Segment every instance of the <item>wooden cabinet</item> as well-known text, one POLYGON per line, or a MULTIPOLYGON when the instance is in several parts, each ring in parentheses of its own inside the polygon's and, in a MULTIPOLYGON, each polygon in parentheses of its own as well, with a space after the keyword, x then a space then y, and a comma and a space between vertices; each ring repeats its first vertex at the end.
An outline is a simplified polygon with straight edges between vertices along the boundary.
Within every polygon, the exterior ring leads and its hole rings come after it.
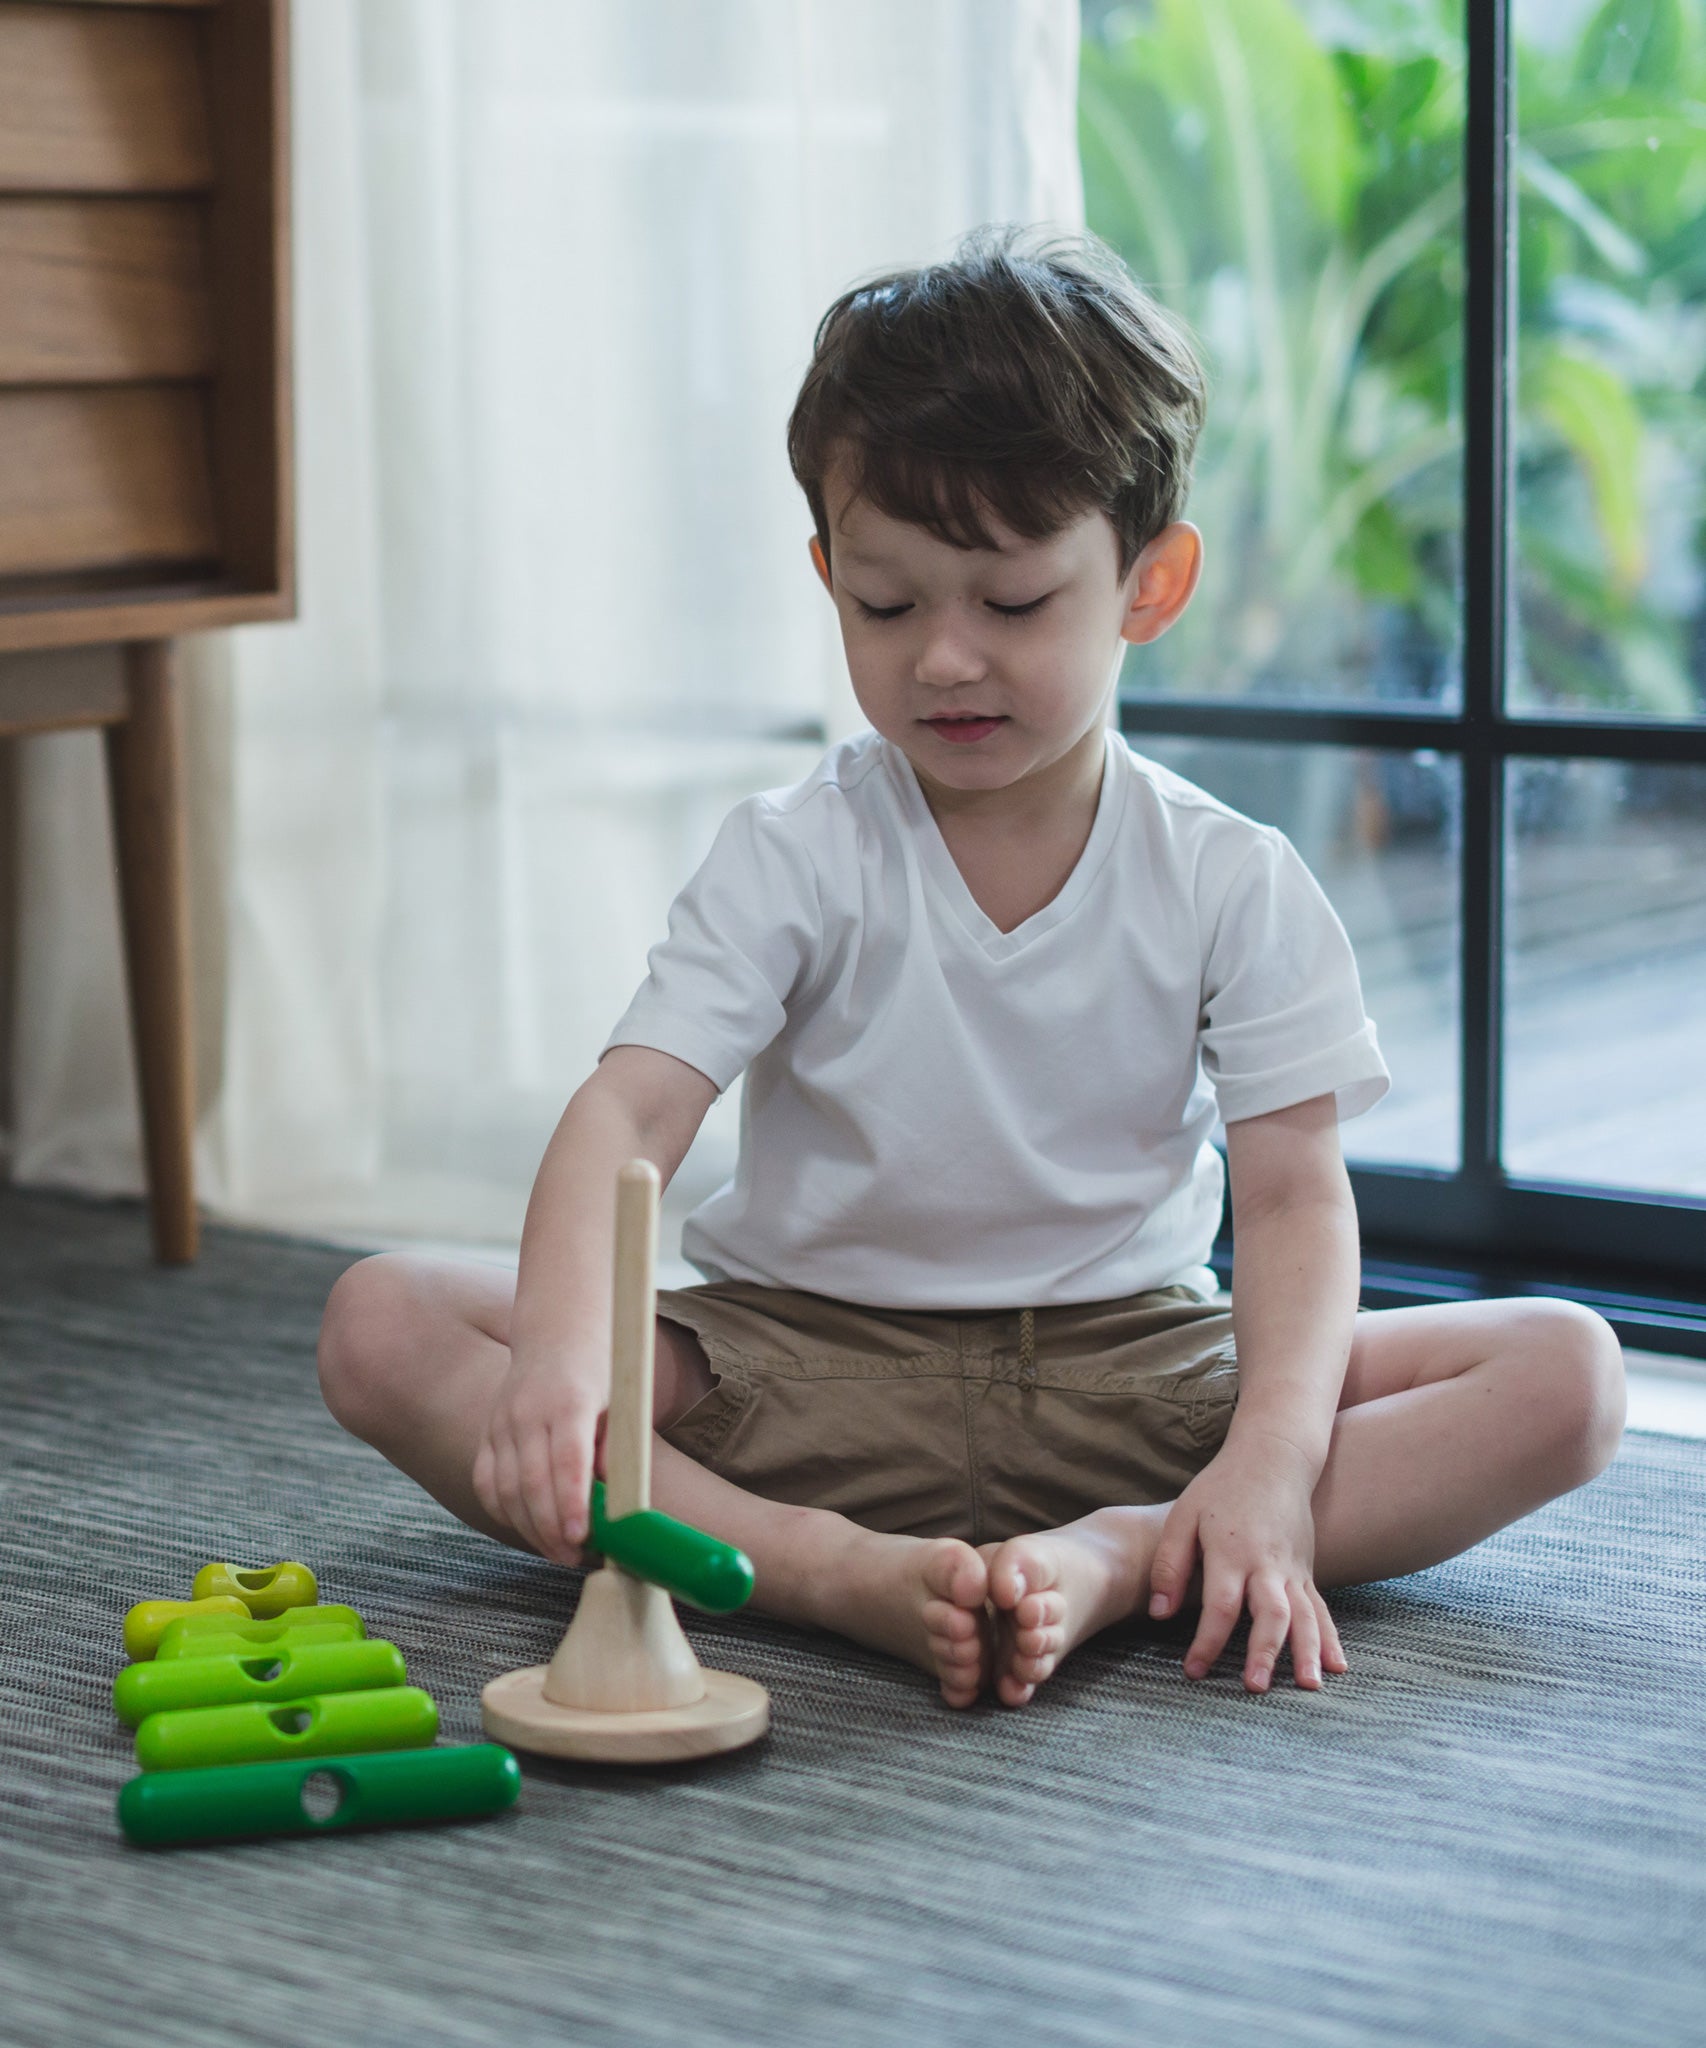
POLYGON ((100 723, 107 735, 156 1247, 163 1260, 193 1257, 196 1225, 190 1176, 189 1010, 179 715, 169 640, 185 632, 290 616, 294 608, 290 439, 287 0, 0 0, 0 734, 100 723), (75 698, 7 674, 6 650, 117 642, 128 646, 125 690, 75 698))

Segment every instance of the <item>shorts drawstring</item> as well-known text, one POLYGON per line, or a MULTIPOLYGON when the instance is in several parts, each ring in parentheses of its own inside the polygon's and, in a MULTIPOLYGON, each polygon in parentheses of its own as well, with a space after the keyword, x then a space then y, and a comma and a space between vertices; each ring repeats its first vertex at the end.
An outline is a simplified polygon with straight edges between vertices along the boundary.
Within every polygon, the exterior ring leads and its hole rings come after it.
POLYGON ((1037 1374, 1035 1350, 1035 1311, 1025 1307, 1019 1313, 1018 1385, 1025 1389, 1035 1388, 1037 1374))

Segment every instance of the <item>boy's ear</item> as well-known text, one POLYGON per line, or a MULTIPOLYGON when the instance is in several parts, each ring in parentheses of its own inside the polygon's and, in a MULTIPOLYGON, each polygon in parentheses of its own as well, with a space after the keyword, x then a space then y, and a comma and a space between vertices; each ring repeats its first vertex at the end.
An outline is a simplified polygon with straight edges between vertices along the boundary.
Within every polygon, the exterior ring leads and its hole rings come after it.
POLYGON ((809 542, 809 548, 812 561, 817 574, 827 591, 833 595, 833 588, 829 568, 819 539, 814 533, 809 542))
POLYGON ((1120 630, 1122 639, 1134 645, 1153 641, 1177 619, 1188 603, 1198 581, 1202 560, 1201 532, 1188 522, 1178 521, 1169 525, 1146 546, 1133 566, 1131 593, 1120 630))

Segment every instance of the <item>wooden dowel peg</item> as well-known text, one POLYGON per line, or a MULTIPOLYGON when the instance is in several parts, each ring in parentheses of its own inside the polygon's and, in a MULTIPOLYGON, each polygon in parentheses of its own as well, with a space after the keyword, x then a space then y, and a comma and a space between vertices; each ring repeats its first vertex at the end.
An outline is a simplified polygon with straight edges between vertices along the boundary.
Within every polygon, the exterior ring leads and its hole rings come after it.
POLYGON ((612 1519, 649 1508, 655 1349, 655 1265, 660 1177, 652 1162, 635 1159, 621 1169, 617 1183, 614 1252, 611 1385, 606 1442, 606 1507, 612 1519))

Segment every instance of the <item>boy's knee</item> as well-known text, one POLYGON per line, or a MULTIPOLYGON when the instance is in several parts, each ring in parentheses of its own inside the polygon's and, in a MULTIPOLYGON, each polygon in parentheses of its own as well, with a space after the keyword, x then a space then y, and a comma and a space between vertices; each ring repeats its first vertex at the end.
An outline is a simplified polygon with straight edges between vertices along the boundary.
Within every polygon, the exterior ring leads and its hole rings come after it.
POLYGON ((1620 1445, 1626 1413, 1626 1385, 1621 1347, 1610 1325, 1597 1313, 1575 1302, 1545 1299, 1527 1305, 1530 1338, 1544 1373, 1546 1406, 1557 1427, 1559 1451, 1572 1468, 1571 1484, 1583 1484, 1608 1466, 1620 1445))
POLYGON ((392 1253, 365 1258, 345 1271, 333 1287, 323 1315, 317 1350, 319 1381, 326 1404, 337 1420, 354 1433, 363 1434, 367 1417, 385 1406, 385 1391, 394 1361, 403 1353, 414 1304, 405 1259, 392 1253))

